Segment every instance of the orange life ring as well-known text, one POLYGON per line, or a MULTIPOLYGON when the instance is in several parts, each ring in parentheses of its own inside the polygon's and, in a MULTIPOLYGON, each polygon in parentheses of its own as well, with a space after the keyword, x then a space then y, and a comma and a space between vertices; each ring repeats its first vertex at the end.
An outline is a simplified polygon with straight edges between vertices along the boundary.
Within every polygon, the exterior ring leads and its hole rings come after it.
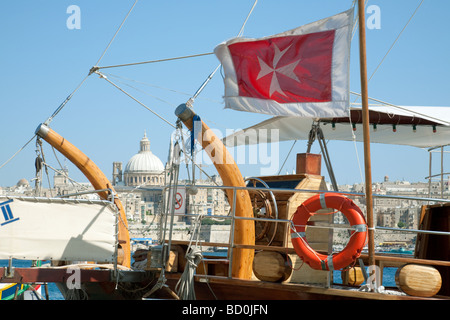
POLYGON ((359 257, 366 242, 367 234, 367 225, 362 212, 358 206, 351 200, 339 194, 327 193, 323 193, 312 197, 303 202, 297 209, 292 219, 293 226, 291 229, 291 241, 298 256, 312 268, 318 270, 340 270, 350 265, 359 257), (340 252, 334 255, 326 255, 318 253, 310 247, 306 240, 305 233, 307 223, 310 217, 316 214, 316 211, 326 208, 332 208, 340 211, 345 215, 353 229, 350 239, 346 247, 340 252))

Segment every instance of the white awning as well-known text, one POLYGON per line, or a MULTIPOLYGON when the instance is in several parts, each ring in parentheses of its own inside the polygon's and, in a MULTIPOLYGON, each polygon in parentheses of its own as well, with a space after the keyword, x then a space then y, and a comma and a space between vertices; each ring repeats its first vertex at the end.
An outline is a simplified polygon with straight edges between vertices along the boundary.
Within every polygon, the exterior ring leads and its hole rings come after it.
MULTIPOLYGON (((413 146, 421 148, 428 148, 450 144, 450 107, 402 107, 380 106, 370 106, 370 142, 375 143, 392 144, 413 146)), ((326 140, 363 141, 361 107, 352 107, 351 114, 351 122, 346 118, 311 119, 299 117, 275 117, 234 133, 223 140, 228 147, 293 140, 308 140, 312 124, 316 120, 320 120, 320 125, 326 140)))
POLYGON ((112 206, 99 201, 94 203, 56 199, 41 199, 37 201, 32 198, 0 198, 0 259, 7 259, 11 258, 31 260, 51 260, 82 261, 113 262, 116 243, 116 212, 112 206))

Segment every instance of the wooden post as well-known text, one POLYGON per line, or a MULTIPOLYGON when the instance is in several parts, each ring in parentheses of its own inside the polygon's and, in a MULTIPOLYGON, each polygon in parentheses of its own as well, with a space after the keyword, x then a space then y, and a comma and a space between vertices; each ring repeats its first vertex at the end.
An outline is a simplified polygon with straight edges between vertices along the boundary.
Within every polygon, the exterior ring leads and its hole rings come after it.
MULTIPOLYGON (((245 187, 245 183, 241 173, 233 158, 221 141, 207 125, 202 121, 198 121, 202 124, 197 133, 194 129, 195 124, 193 119, 196 114, 184 104, 180 104, 175 111, 176 116, 182 121, 189 130, 193 130, 201 142, 203 148, 211 159, 223 181, 224 186, 245 187)), ((252 268, 254 256, 254 249, 234 248, 233 253, 232 276, 241 279, 251 279, 252 275, 252 268)), ((255 233, 254 220, 235 219, 234 244, 241 245, 255 245, 255 233)), ((226 191, 230 205, 235 207, 235 215, 239 217, 253 217, 253 210, 251 200, 247 190, 236 190, 236 203, 233 203, 233 190, 227 189, 226 191)))
MULTIPOLYGON (((114 190, 110 182, 96 164, 91 160, 81 151, 67 140, 51 129, 44 124, 42 124, 36 129, 36 134, 56 149, 75 165, 76 165, 91 183, 95 190, 109 189, 114 190)), ((130 267, 131 261, 131 252, 130 240, 127 221, 125 211, 119 198, 115 197, 114 202, 120 212, 118 236, 119 240, 119 246, 123 251, 123 261, 118 263, 124 266, 130 267)), ((106 200, 110 194, 107 191, 97 193, 101 198, 106 200)))
POLYGON ((368 240, 369 265, 375 265, 374 250, 374 229, 373 210, 372 187, 371 165, 370 154, 370 133, 369 120, 368 97, 367 65, 366 58, 366 45, 365 22, 365 0, 359 0, 358 3, 359 25, 359 37, 360 59, 361 91, 363 122, 364 149, 365 169, 366 206, 367 210, 368 240))

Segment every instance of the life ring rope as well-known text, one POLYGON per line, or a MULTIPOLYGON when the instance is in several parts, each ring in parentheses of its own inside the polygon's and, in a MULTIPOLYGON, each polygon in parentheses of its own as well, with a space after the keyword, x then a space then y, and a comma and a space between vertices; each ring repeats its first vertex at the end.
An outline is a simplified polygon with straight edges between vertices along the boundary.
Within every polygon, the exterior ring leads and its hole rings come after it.
MULTIPOLYGON (((310 246, 309 245, 305 240, 306 236, 305 232, 300 232, 302 233, 295 232, 295 233, 291 233, 291 239, 294 238, 299 238, 303 241, 306 246, 310 246), (295 236, 293 235, 295 234, 295 236)), ((322 262, 324 260, 321 260, 321 259, 316 252, 317 251, 312 250, 312 252, 316 257, 318 259, 322 262)))
POLYGON ((345 268, 354 263, 361 253, 362 249, 367 241, 367 225, 363 214, 353 201, 340 194, 323 193, 315 196, 308 199, 299 206, 291 219, 290 227, 291 231, 291 240, 298 256, 311 267, 318 270, 337 270, 345 268), (347 246, 340 253, 325 255, 317 252, 310 247, 306 239, 306 229, 309 218, 316 214, 316 211, 327 208, 334 209, 337 211, 325 213, 326 214, 333 214, 337 212, 341 212, 346 216, 350 223, 352 231, 347 246))

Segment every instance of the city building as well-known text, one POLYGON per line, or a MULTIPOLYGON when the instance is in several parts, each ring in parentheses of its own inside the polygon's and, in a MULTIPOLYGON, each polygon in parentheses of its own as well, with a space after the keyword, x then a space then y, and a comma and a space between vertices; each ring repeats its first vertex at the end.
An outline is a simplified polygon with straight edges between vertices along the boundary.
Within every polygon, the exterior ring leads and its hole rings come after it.
MULTIPOLYGON (((228 215, 230 208, 225 192, 217 186, 222 186, 223 182, 219 175, 214 175, 209 179, 202 179, 196 181, 197 188, 195 193, 191 192, 188 199, 188 213, 207 215, 228 215), (213 188, 202 188, 201 186, 215 187, 213 188)), ((184 184, 189 184, 189 181, 183 181, 184 184)))
POLYGON ((143 185, 149 186, 160 186, 164 184, 164 172, 165 168, 161 160, 150 151, 150 142, 145 133, 140 142, 140 148, 139 152, 130 158, 125 167, 125 170, 122 175, 122 162, 113 162, 113 185, 121 185, 135 187, 143 185))
POLYGON ((154 154, 150 151, 150 142, 145 132, 144 137, 141 139, 139 152, 131 157, 128 161, 123 172, 123 167, 122 162, 113 162, 113 166, 112 183, 117 193, 123 204, 127 217, 131 220, 139 222, 146 222, 150 216, 158 213, 162 205, 162 195, 165 173, 165 168, 161 160, 154 154))

